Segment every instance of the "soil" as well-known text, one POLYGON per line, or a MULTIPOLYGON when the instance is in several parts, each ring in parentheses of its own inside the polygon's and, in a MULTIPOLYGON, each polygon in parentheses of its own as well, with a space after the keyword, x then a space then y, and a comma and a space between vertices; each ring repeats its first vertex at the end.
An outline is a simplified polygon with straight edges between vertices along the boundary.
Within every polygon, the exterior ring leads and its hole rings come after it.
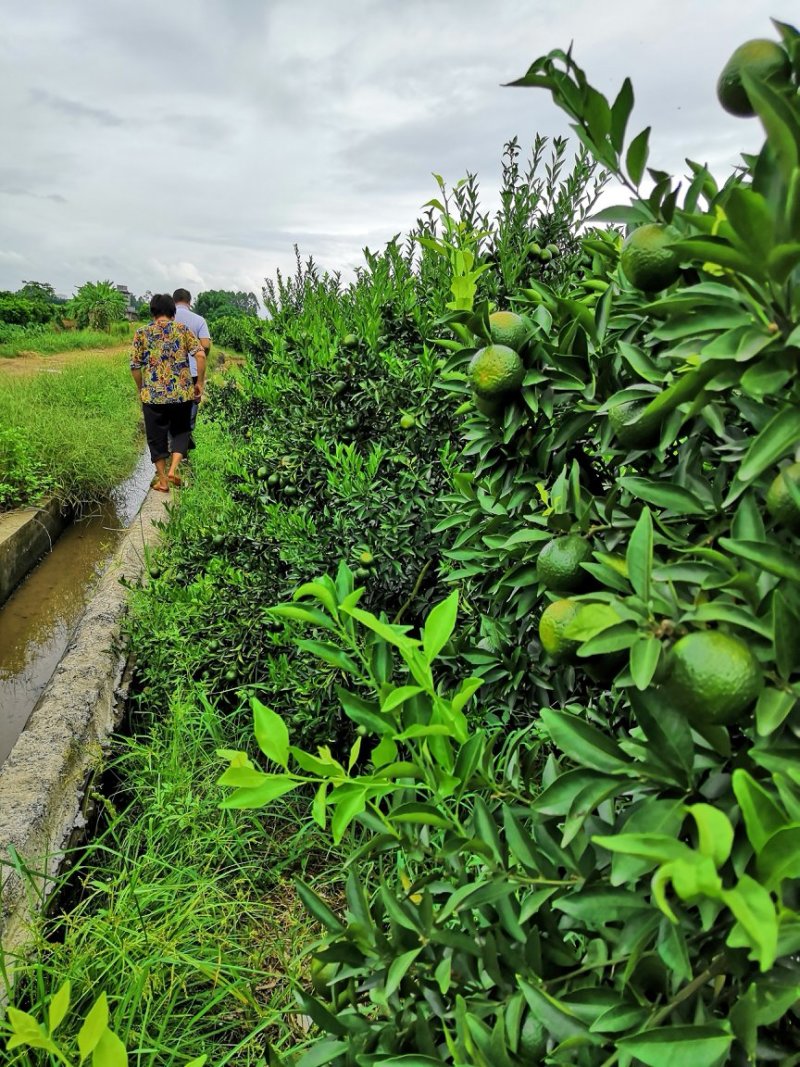
POLYGON ((78 362, 83 356, 93 359, 106 358, 110 361, 124 357, 130 352, 130 343, 124 343, 102 348, 82 349, 67 351, 50 355, 44 355, 34 352, 11 358, 0 358, 0 380, 5 375, 19 376, 36 374, 41 372, 60 373, 68 364, 78 362))

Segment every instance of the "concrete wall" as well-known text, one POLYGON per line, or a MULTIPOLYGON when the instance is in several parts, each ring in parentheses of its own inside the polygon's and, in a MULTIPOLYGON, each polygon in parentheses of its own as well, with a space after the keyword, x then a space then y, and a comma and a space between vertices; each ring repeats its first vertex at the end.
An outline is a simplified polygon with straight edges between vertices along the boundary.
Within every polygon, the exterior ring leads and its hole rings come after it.
POLYGON ((40 895, 46 892, 62 861, 61 851, 74 828, 82 822, 81 806, 86 782, 92 768, 100 765, 105 743, 116 722, 117 696, 126 655, 120 627, 127 608, 127 594, 119 579, 137 580, 143 572, 146 547, 153 545, 160 535, 155 523, 165 520, 166 496, 150 491, 134 523, 125 534, 58 667, 0 773, 0 940, 7 959, 20 951, 28 939, 40 895), (26 878, 13 869, 12 848, 32 875, 26 878))
POLYGON ((72 520, 72 514, 56 500, 51 500, 41 508, 25 508, 0 516, 0 606, 43 555, 51 549, 52 545, 72 520))

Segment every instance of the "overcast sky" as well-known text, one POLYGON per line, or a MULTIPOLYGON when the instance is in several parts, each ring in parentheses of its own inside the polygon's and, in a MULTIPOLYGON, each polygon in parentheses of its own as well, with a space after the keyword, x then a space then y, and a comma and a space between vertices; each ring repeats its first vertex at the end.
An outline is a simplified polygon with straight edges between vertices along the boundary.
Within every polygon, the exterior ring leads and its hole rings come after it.
POLYGON ((758 121, 729 118, 718 108, 713 86, 731 50, 748 38, 775 35, 768 16, 792 18, 775 0, 385 0, 139 0, 135 4, 109 0, 3 0, 0 47, 0 288, 16 289, 24 278, 51 282, 66 296, 85 280, 111 279, 135 291, 220 288, 260 291, 264 277, 292 266, 294 242, 328 268, 352 270, 365 243, 373 247, 411 226, 435 190, 431 171, 451 181, 477 170, 487 207, 495 203, 502 144, 516 133, 528 145, 536 133, 567 133, 567 121, 544 91, 501 88, 541 54, 574 41, 574 56, 598 88, 612 97, 626 73, 633 80, 637 103, 630 129, 652 124, 651 164, 679 172, 687 155, 722 171, 759 141, 758 121))

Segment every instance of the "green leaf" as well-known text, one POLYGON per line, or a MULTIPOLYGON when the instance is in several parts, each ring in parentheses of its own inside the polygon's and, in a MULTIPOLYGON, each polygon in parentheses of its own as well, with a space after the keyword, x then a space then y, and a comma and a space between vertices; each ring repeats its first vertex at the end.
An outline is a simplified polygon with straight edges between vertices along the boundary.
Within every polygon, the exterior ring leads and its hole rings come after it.
POLYGON ((599 1039, 591 1036, 585 1025, 568 1007, 541 989, 535 987, 518 975, 517 982, 531 1010, 552 1036, 559 1041, 565 1041, 577 1037, 589 1037, 593 1043, 599 1043, 599 1039))
POLYGON ((580 890, 560 897, 553 903, 553 907, 582 922, 593 928, 598 928, 609 922, 626 921, 638 912, 650 910, 651 905, 643 895, 632 891, 612 888, 593 889, 581 888, 580 890))
POLYGON ((741 948, 743 944, 752 949, 751 958, 758 960, 762 972, 769 970, 775 961, 778 943, 778 919, 772 899, 768 891, 748 875, 743 875, 733 889, 724 891, 722 899, 737 919, 738 927, 733 928, 727 940, 728 945, 741 948))
POLYGON ((652 481, 644 478, 630 476, 618 478, 618 483, 622 485, 634 496, 656 506, 673 512, 679 515, 706 515, 709 509, 695 494, 674 483, 652 481))
POLYGON ((256 740, 262 753, 279 766, 286 769, 288 764, 289 748, 289 740, 288 729, 279 715, 253 697, 251 702, 254 718, 254 729, 256 740))
POLYGON ((631 646, 629 656, 631 676, 637 689, 644 690, 649 687, 656 672, 661 654, 661 642, 652 635, 648 635, 631 646))
POLYGON ((634 137, 629 146, 626 155, 626 170, 633 184, 638 187, 643 176, 649 152, 649 141, 650 127, 647 127, 634 137))
POLYGON ((509 805, 504 804, 502 807, 503 821, 507 846, 512 857, 529 870, 535 871, 539 870, 539 861, 533 840, 521 822, 516 816, 509 805))
POLYGON ((759 876, 768 888, 777 889, 783 880, 800 878, 800 824, 790 824, 777 831, 766 841, 757 855, 757 868, 759 876))
POLYGON ((770 573, 795 582, 800 582, 800 566, 792 555, 773 544, 730 539, 725 537, 720 537, 718 541, 719 546, 735 555, 759 566, 764 570, 770 573))
POLYGON ((758 852, 772 835, 785 825, 788 821, 785 813, 775 799, 745 770, 738 768, 732 774, 732 786, 744 820, 748 838, 754 850, 758 852))
POLYGON ((328 1039, 315 1042, 312 1048, 305 1052, 297 1062, 296 1067, 324 1067, 329 1064, 340 1061, 342 1056, 350 1050, 350 1041, 328 1039))
MULTIPOLYGON (((386 1057, 381 1054, 380 1063, 381 1067, 442 1067, 442 1060, 429 1057, 417 1054, 406 1054, 408 1055, 392 1056, 386 1057)), ((298 1067, 304 1066, 298 1063, 298 1067)))
POLYGON ((295 885, 298 895, 306 909, 323 927, 331 933, 338 934, 344 930, 344 926, 324 901, 308 886, 299 879, 295 879, 295 885))
POLYGON ((48 1027, 50 1034, 54 1033, 65 1017, 69 1009, 71 992, 71 984, 69 980, 66 980, 54 995, 51 1000, 48 1007, 48 1027))
POLYGON ((764 427, 752 442, 737 472, 737 480, 743 484, 748 484, 796 447, 800 437, 800 409, 788 404, 782 408, 764 427))
POLYGON ((725 210, 729 223, 747 249, 748 253, 760 261, 766 261, 774 242, 775 220, 771 206, 762 194, 741 185, 734 185, 729 189, 725 205, 725 210))
POLYGON ((293 596, 295 600, 305 597, 312 597, 322 603, 331 616, 337 617, 337 610, 336 597, 331 582, 331 589, 322 581, 304 583, 296 590, 293 596))
POLYGON ((381 991, 384 997, 388 999, 398 988, 410 967, 422 951, 422 945, 406 952, 395 958, 389 966, 385 985, 381 991))
POLYGON ((757 733, 761 736, 768 736, 776 730, 786 719, 797 703, 797 697, 790 691, 780 690, 766 686, 760 693, 756 705, 755 713, 757 733))
POLYGON ((394 646, 407 651, 417 646, 419 642, 406 636, 401 627, 391 625, 380 620, 373 614, 358 608, 353 608, 348 610, 347 614, 375 633, 385 641, 394 646))
POLYGON ((360 674, 358 666, 351 656, 334 644, 310 639, 295 641, 297 647, 314 655, 335 668, 354 675, 360 674))
POLYGON ((800 661, 800 621, 792 610, 786 597, 781 590, 777 589, 773 596, 773 629, 776 665, 782 678, 788 679, 800 661))
POLYGON ((627 124, 634 102, 634 95, 631 80, 626 77, 612 106, 611 111, 610 140, 615 150, 620 153, 623 147, 627 124))
POLYGON ((423 650, 428 663, 432 662, 450 638, 455 628, 458 610, 458 591, 454 590, 447 599, 439 603, 432 609, 427 617, 423 631, 423 650))
POLYGON ((719 1067, 733 1040, 733 1036, 720 1026, 677 1026, 672 1025, 650 1029, 637 1035, 620 1039, 616 1046, 627 1054, 635 1057, 648 1067, 675 1067, 679 1064, 688 1067, 719 1067))
POLYGON ((728 860, 733 843, 734 832, 728 817, 722 812, 708 804, 699 803, 687 806, 686 810, 694 819, 698 833, 698 848, 701 854, 711 859, 718 869, 728 860))
POLYGON ((303 780, 284 775, 265 775, 260 785, 238 788, 234 790, 233 794, 221 801, 220 807, 224 809, 247 810, 262 808, 281 796, 286 794, 304 784, 303 780))
POLYGON ((367 793, 366 787, 361 787, 347 794, 340 799, 334 800, 332 793, 329 799, 329 806, 335 808, 331 818, 331 831, 334 844, 340 843, 347 829, 356 817, 365 810, 367 793))
POLYGON ((758 280, 763 280, 764 270, 759 270, 745 253, 733 248, 728 241, 710 236, 691 237, 672 243, 671 248, 683 258, 701 264, 708 262, 758 280))
POLYGON ((88 1013, 77 1035, 77 1039, 81 1062, 94 1050, 108 1025, 108 1007, 106 995, 103 991, 99 996, 88 1013))
POLYGON ((597 845, 610 851, 649 860, 654 860, 660 863, 667 863, 674 860, 685 860, 692 857, 693 853, 685 844, 668 835, 656 833, 642 833, 638 834, 621 834, 609 836, 596 836, 591 839, 597 845))
POLYGON ((421 687, 407 685, 392 689, 382 703, 381 710, 385 713, 390 712, 408 700, 424 691, 421 687))
POLYGON ((101 1035, 99 1040, 92 1053, 92 1061, 93 1067, 128 1067, 128 1056, 125 1046, 119 1037, 107 1028, 101 1035))
POLYGON ((553 742, 562 752, 581 766, 608 773, 625 773, 629 768, 629 763, 620 747, 598 729, 576 715, 562 711, 548 708, 540 710, 541 719, 553 742))
POLYGON ((363 726, 377 736, 381 737, 394 732, 396 728, 395 723, 391 717, 380 712, 375 704, 366 700, 357 694, 337 686, 337 694, 344 710, 348 717, 358 725, 363 726))
POLYGON ((648 602, 650 597, 650 586, 653 557, 653 532, 651 515, 648 508, 644 507, 629 540, 626 556, 629 577, 634 590, 643 601, 648 602))
MULTIPOLYGON (((654 797, 649 797, 636 807, 622 825, 621 830, 623 834, 655 833, 676 838, 684 820, 683 804, 680 800, 654 797)), ((612 858, 610 883, 615 887, 632 883, 652 869, 657 861, 651 858, 642 858, 614 852, 612 858)))
POLYGON ((321 611, 308 607, 302 607, 295 605, 277 605, 269 609, 269 616, 284 618, 328 629, 334 628, 331 619, 321 611))
POLYGON ((619 614, 609 605, 601 603, 596 604, 587 603, 581 604, 575 618, 564 628, 564 636, 573 639, 583 642, 588 640, 612 626, 618 625, 621 621, 619 614))

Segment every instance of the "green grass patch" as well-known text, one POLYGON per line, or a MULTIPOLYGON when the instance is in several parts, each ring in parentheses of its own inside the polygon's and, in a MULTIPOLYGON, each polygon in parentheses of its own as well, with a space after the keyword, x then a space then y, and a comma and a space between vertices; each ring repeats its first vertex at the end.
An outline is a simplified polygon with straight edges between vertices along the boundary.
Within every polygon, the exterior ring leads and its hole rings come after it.
POLYGON ((141 449, 140 407, 125 358, 115 361, 94 357, 59 372, 6 377, 0 392, 0 511, 37 502, 52 492, 70 503, 100 500, 131 471, 141 449))
MULTIPOLYGON (((297 816, 288 805, 268 816, 219 809, 223 791, 214 786, 222 765, 215 749, 245 739, 232 737, 231 726, 195 691, 174 698, 166 714, 133 714, 134 736, 117 740, 112 771, 125 787, 105 801, 95 839, 74 854, 72 872, 64 876, 51 897, 73 906, 42 921, 35 948, 25 961, 0 960, 16 976, 15 1003, 42 1018, 47 1000, 67 978, 72 983, 72 1008, 63 1029, 73 1033, 102 988, 108 996, 111 1026, 131 1050, 131 1062, 146 1067, 160 1067, 206 1053, 210 1064, 255 1067, 263 1062, 265 1039, 285 1048, 304 1036, 295 1027, 294 981, 308 985, 308 960, 301 957, 303 948, 320 935, 294 892, 293 873, 313 878, 308 861, 323 865, 306 829, 300 841, 297 816)), ((43 1067, 51 1062, 45 1052, 17 1049, 2 1061, 9 1067, 43 1067)))
POLYGON ((125 343, 132 335, 131 325, 127 323, 115 324, 109 332, 89 329, 75 330, 58 330, 42 327, 25 328, 5 327, 0 334, 0 358, 16 358, 23 354, 52 355, 68 351, 106 348, 125 343))

